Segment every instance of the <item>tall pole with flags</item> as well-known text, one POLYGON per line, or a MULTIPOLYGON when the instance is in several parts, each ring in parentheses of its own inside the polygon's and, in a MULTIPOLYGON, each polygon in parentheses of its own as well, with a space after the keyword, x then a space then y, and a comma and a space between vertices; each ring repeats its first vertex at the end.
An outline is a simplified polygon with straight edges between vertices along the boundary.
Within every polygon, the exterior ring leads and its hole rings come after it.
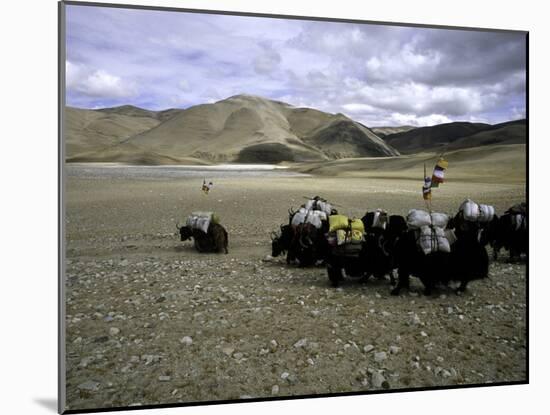
POLYGON ((426 169, 426 165, 424 162, 424 183, 422 188, 423 198, 426 204, 426 208, 430 211, 431 211, 431 197, 432 199, 431 188, 432 180, 428 175, 427 177, 426 169))
POLYGON ((432 196, 432 188, 438 188, 440 184, 444 182, 444 175, 446 170, 448 166, 448 161, 443 158, 443 154, 441 154, 433 170, 431 177, 427 175, 426 169, 426 165, 424 162, 424 183, 422 188, 423 198, 426 204, 426 206, 431 212, 432 208, 431 204, 432 196))

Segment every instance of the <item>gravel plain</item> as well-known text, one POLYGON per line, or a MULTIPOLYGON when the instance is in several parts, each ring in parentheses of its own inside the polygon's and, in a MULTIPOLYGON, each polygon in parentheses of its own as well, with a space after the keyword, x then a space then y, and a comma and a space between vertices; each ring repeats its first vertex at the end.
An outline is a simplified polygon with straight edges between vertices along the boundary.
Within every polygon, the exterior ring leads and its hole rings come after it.
MULTIPOLYGON (((411 208, 423 208, 419 180, 273 176, 216 176, 214 188, 208 196, 201 192, 202 177, 146 177, 70 174, 66 184, 66 346, 67 410, 296 395, 526 381, 526 262, 510 263, 504 255, 490 266, 490 279, 472 282, 463 296, 456 296, 451 288, 438 288, 431 297, 423 297, 421 282, 411 279, 411 291, 392 298, 388 281, 346 280, 338 290, 330 287, 324 267, 304 269, 286 265, 283 258, 270 258, 270 232, 286 221, 288 208, 302 204, 305 196, 320 195, 337 204, 341 213, 361 217, 366 210, 380 207, 403 216, 411 208), (229 254, 198 254, 190 242, 180 242, 174 225, 193 210, 216 210, 229 233, 229 254)), ((434 192, 434 209, 453 214, 465 198, 494 205, 499 214, 513 204, 525 199, 525 184, 448 182, 434 192)))

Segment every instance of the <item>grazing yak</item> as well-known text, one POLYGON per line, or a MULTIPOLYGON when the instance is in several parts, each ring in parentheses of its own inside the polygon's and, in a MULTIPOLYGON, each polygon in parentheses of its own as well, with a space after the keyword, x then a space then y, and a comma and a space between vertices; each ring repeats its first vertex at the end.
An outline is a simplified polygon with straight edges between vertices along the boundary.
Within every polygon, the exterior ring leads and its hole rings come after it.
POLYGON ((281 225, 281 234, 279 235, 272 233, 271 237, 272 241, 272 256, 276 257, 282 254, 286 253, 286 258, 287 264, 297 261, 301 267, 311 266, 325 259, 327 254, 328 246, 325 235, 328 230, 328 223, 323 223, 322 227, 318 229, 310 223, 304 223, 297 225, 292 225, 292 219, 296 212, 289 210, 289 225, 281 225))
POLYGON ((183 226, 175 225, 178 229, 181 239, 181 241, 185 241, 193 237, 194 245, 198 252, 205 253, 207 252, 228 253, 228 233, 222 225, 210 222, 206 233, 198 229, 194 229, 188 226, 183 226))
POLYGON ((433 252, 429 254, 425 254, 418 248, 415 231, 411 230, 405 233, 396 243, 395 253, 398 266, 398 284, 390 293, 397 296, 402 288, 409 288, 409 276, 413 275, 419 278, 425 287, 424 294, 429 295, 437 283, 447 285, 452 281, 457 281, 461 283, 456 291, 457 295, 463 293, 466 289, 469 282, 474 280, 487 278, 489 262, 485 247, 478 241, 479 224, 466 221, 461 217, 460 213, 450 220, 447 226, 449 230, 453 228, 457 239, 450 244, 450 252, 433 252))

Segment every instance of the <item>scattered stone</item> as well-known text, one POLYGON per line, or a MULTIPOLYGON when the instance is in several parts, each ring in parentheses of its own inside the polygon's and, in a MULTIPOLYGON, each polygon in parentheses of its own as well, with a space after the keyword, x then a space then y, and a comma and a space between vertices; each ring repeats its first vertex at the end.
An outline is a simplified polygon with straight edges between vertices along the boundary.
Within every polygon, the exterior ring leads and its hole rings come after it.
POLYGON ((381 352, 375 352, 374 357, 375 362, 379 363, 387 359, 387 355, 385 351, 384 353, 383 351, 381 352))
POLYGON ((279 392, 280 389, 278 385, 273 385, 271 392, 272 395, 276 395, 280 393, 279 392))
POLYGON ((192 338, 189 336, 184 336, 184 337, 180 339, 180 342, 185 345, 188 346, 190 346, 193 342, 192 338))
POLYGON ((99 390, 100 383, 95 381, 87 381, 83 383, 82 383, 77 386, 77 388, 81 390, 93 392, 99 390))
POLYGON ((94 339, 94 343, 104 343, 108 341, 109 339, 109 337, 107 336, 99 336, 94 339))
POLYGON ((233 356, 236 360, 241 360, 244 356, 244 354, 240 352, 236 352, 238 353, 234 353, 233 356))
POLYGON ((396 346, 392 345, 393 346, 390 346, 389 350, 390 354, 397 354, 400 350, 400 348, 396 346))
POLYGON ((382 311, 382 313, 381 313, 383 317, 388 317, 392 314, 386 311, 382 311))
POLYGON ((292 346, 295 348, 302 348, 306 346, 307 344, 307 339, 304 338, 299 340, 292 346))
POLYGON ((295 384, 296 383, 298 379, 297 379, 296 375, 292 374, 290 374, 287 378, 286 380, 291 384, 295 384))
POLYGON ((426 332, 422 331, 420 333, 422 337, 427 337, 428 335, 426 332))
POLYGON ((371 344, 367 344, 369 345, 364 346, 363 350, 366 354, 367 353, 371 351, 374 350, 374 346, 371 344))
POLYGON ((385 377, 379 372, 377 371, 372 374, 371 382, 373 386, 373 387, 378 388, 382 387, 383 383, 386 381, 385 377))
POLYGON ((417 325, 421 324, 421 321, 417 314, 414 314, 411 320, 411 323, 415 325, 417 325))
POLYGON ((281 379, 285 380, 289 377, 289 373, 287 372, 283 372, 280 377, 281 377, 281 379))
POLYGON ((235 349, 232 347, 226 347, 222 348, 222 351, 225 355, 230 356, 234 353, 235 349))
POLYGON ((111 327, 109 330, 109 334, 112 336, 115 336, 119 334, 120 333, 120 329, 119 329, 115 327, 111 327))

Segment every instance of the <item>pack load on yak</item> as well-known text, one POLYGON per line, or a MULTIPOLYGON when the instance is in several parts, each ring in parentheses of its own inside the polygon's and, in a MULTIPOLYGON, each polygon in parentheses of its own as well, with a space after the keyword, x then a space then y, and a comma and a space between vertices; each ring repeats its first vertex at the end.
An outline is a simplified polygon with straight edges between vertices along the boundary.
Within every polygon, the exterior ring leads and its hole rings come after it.
POLYGON ((380 208, 372 212, 367 212, 363 218, 363 224, 364 222, 366 232, 377 229, 381 230, 385 230, 388 223, 388 213, 380 208))
POLYGON ((272 256, 276 257, 286 252, 286 259, 288 264, 296 261, 302 266, 308 266, 323 262, 328 248, 325 235, 328 231, 328 216, 332 213, 336 212, 331 205, 324 199, 318 196, 308 199, 297 212, 289 208, 288 215, 288 224, 282 224, 280 227, 281 233, 271 232, 272 248, 272 256))
POLYGON ((459 212, 461 212, 465 220, 472 222, 483 222, 481 223, 489 222, 492 220, 495 214, 495 210, 493 206, 482 204, 478 204, 471 200, 467 198, 462 204, 459 209, 459 212))
POLYGON ((329 231, 327 235, 328 254, 325 262, 329 279, 333 286, 338 286, 343 279, 345 271, 345 276, 361 277, 365 274, 364 251, 364 223, 359 219, 351 219, 344 215, 334 214, 329 217, 329 231))
POLYGON ((327 216, 331 214, 332 210, 332 205, 327 202, 327 201, 323 199, 318 196, 316 196, 313 198, 308 200, 304 205, 305 209, 309 210, 318 211, 324 212, 327 216))
POLYGON ((344 215, 331 215, 329 218, 329 227, 328 242, 330 246, 338 246, 349 243, 354 244, 361 244, 364 240, 363 234, 365 230, 363 222, 359 219, 350 219, 344 215))
POLYGON ((431 212, 427 212, 423 210, 411 209, 407 216, 407 225, 410 230, 414 230, 417 245, 424 254, 427 255, 433 252, 444 252, 448 253, 451 251, 450 247, 451 243, 448 239, 452 237, 450 233, 445 231, 449 219, 447 215, 443 213, 431 212))
POLYGON ((322 222, 327 220, 327 215, 324 211, 318 210, 309 210, 303 207, 296 212, 292 218, 291 223, 292 226, 297 226, 304 223, 308 223, 312 224, 315 228, 320 229, 322 226, 322 222))
POLYGON ((506 211, 505 214, 509 214, 511 217, 511 222, 514 230, 527 230, 527 206, 525 202, 521 203, 513 206, 506 211))
POLYGON ((192 212, 190 216, 189 215, 186 221, 186 225, 190 228, 200 230, 205 233, 207 233, 211 222, 215 224, 219 224, 219 217, 215 213, 211 212, 192 212))

